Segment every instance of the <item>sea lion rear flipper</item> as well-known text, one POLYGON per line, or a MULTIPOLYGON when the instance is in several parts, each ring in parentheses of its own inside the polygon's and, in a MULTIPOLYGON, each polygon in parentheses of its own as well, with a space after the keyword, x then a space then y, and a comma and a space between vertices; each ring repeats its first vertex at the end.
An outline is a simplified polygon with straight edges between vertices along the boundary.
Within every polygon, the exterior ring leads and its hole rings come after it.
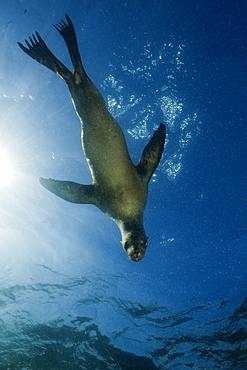
POLYGON ((165 141, 166 131, 165 124, 161 123, 158 130, 154 132, 152 137, 144 149, 140 160, 136 167, 138 173, 140 177, 148 183, 150 180, 155 170, 158 165, 162 155, 165 141))
POLYGON ((73 203, 84 204, 95 204, 94 200, 95 198, 94 194, 95 192, 95 185, 83 185, 70 181, 64 181, 49 179, 45 179, 40 176, 39 182, 40 180, 41 185, 54 194, 61 198, 65 200, 73 203))
POLYGON ((65 16, 68 23, 67 25, 63 20, 58 24, 57 25, 53 25, 61 35, 63 38, 67 46, 73 66, 74 72, 76 72, 81 76, 85 75, 86 77, 86 73, 83 67, 78 47, 77 39, 73 24, 67 14, 65 16))
POLYGON ((43 40, 36 31, 36 35, 32 35, 33 38, 29 37, 30 43, 25 39, 28 48, 23 45, 19 42, 18 43, 19 46, 25 53, 38 62, 54 72, 67 82, 70 77, 73 76, 72 72, 62 63, 61 63, 49 49, 43 40))

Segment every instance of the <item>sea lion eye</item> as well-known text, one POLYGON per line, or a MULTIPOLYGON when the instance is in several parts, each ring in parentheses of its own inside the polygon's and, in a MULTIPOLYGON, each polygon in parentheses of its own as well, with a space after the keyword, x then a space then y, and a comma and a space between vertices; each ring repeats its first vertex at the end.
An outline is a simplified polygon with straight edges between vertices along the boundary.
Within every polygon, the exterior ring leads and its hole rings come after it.
POLYGON ((124 247, 124 249, 127 253, 128 248, 130 247, 130 243, 129 242, 125 242, 124 247))

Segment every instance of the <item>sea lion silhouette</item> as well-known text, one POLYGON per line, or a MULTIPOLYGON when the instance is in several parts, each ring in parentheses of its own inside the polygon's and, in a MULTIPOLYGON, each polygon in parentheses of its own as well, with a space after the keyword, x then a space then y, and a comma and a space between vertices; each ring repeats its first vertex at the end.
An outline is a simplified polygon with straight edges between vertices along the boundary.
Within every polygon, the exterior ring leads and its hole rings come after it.
POLYGON ((102 95, 88 77, 81 62, 75 31, 70 18, 66 15, 67 24, 63 21, 54 26, 63 37, 67 46, 73 66, 74 73, 61 63, 48 48, 38 33, 31 38, 29 43, 26 39, 27 48, 20 43, 17 43, 25 53, 54 72, 64 80, 68 87, 77 113, 81 122, 81 137, 83 149, 92 175, 92 185, 82 185, 74 182, 40 178, 40 184, 59 197, 70 202, 84 204, 94 204, 117 224, 121 232, 123 248, 131 260, 138 262, 143 258, 147 247, 147 238, 143 224, 143 217, 148 195, 148 184, 162 156, 166 133, 165 126, 161 123, 158 129, 145 147, 139 162, 136 166, 131 162, 123 132, 118 124, 108 111, 102 95))

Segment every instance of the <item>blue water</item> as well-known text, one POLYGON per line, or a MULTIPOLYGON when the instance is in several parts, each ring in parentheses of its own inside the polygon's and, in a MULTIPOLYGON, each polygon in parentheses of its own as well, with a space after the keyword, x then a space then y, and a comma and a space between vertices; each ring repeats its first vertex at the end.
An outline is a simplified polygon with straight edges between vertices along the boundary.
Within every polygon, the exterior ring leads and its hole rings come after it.
POLYGON ((1 5, 0 24, 0 147, 4 148, 13 166, 13 179, 9 186, 0 187, 0 370, 73 369, 161 370, 208 369, 247 369, 247 258, 246 157, 247 7, 247 0, 225 1, 128 1, 27 1, 10 0, 1 5), (161 121, 167 126, 167 137, 163 157, 149 185, 149 197, 144 220, 149 243, 145 258, 138 264, 128 260, 120 243, 121 237, 117 226, 94 206, 69 204, 40 187, 38 177, 43 176, 89 184, 92 178, 81 148, 79 119, 76 115, 65 83, 54 74, 24 54, 17 44, 37 30, 55 55, 71 69, 68 52, 62 38, 52 25, 62 20, 67 12, 74 24, 85 69, 104 97, 111 112, 123 129, 133 162, 137 163, 144 147, 161 121))

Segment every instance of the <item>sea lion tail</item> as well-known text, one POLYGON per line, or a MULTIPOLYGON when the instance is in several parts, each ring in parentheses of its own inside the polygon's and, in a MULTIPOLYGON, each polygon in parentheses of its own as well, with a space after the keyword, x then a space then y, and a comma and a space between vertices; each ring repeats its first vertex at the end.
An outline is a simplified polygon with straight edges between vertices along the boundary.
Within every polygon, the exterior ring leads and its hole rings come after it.
POLYGON ((76 35, 74 27, 72 22, 68 15, 66 14, 65 16, 68 24, 66 24, 63 20, 57 24, 53 24, 53 25, 61 35, 63 38, 67 46, 73 66, 74 72, 76 72, 81 76, 85 75, 85 77, 87 77, 86 73, 83 67, 78 47, 78 44, 76 35))
POLYGON ((72 72, 58 60, 55 56, 49 49, 43 40, 37 32, 29 38, 30 41, 25 40, 28 47, 25 46, 19 42, 17 43, 22 50, 33 59, 42 64, 52 71, 58 75, 67 82, 71 76, 72 72))

